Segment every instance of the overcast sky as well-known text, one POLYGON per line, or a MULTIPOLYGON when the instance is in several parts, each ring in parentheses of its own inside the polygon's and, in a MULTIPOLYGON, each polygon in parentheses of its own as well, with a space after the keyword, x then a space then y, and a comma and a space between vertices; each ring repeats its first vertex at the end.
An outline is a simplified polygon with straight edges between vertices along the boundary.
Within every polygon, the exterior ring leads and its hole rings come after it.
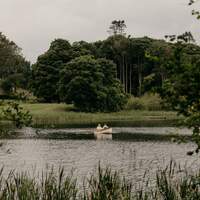
POLYGON ((2 32, 12 40, 16 42, 23 50, 23 53, 26 58, 32 62, 35 62, 37 56, 47 50, 51 41, 56 38, 62 38, 67 39, 71 42, 82 40, 89 41, 93 41, 105 39, 108 35, 107 31, 111 21, 115 19, 124 19, 127 25, 127 33, 135 37, 142 36, 148 36, 156 38, 164 38, 164 35, 182 33, 185 31, 191 31, 194 35, 196 39, 200 41, 199 31, 200 33, 200 21, 198 22, 195 18, 191 16, 191 12, 192 8, 187 6, 188 0, 0 0, 0 32, 2 32))

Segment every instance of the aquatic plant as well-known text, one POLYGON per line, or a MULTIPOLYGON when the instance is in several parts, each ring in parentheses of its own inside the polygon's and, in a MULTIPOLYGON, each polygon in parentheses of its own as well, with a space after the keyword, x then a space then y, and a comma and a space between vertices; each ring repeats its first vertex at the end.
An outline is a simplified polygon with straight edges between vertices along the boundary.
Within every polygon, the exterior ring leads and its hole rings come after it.
POLYGON ((131 199, 132 193, 131 194, 132 188, 132 184, 128 182, 125 178, 121 178, 118 172, 112 172, 111 168, 106 168, 104 171, 99 164, 97 176, 92 175, 88 181, 88 191, 84 193, 84 199, 87 200, 91 200, 89 199, 96 200, 103 200, 122 199, 126 200, 131 199))
POLYGON ((140 189, 136 189, 132 183, 125 178, 118 172, 113 170, 109 167, 104 169, 99 165, 98 169, 96 174, 92 174, 87 180, 82 189, 78 186, 76 178, 72 175, 66 175, 63 168, 59 168, 58 173, 52 169, 38 176, 34 177, 27 172, 18 173, 11 171, 6 179, 3 173, 3 167, 0 171, 0 199, 3 200, 200 200, 200 173, 190 174, 186 171, 181 169, 172 162, 171 162, 167 168, 161 170, 157 169, 155 180, 155 185, 152 185, 147 179, 140 189))

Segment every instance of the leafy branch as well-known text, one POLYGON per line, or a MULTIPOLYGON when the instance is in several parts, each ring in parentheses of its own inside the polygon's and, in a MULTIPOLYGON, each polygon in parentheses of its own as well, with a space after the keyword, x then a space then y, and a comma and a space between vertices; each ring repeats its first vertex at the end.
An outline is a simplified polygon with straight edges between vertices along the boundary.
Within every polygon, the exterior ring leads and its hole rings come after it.
POLYGON ((18 128, 22 128, 24 126, 30 126, 32 122, 32 117, 29 111, 25 111, 18 103, 14 102, 9 102, 7 106, 3 109, 2 114, 3 112, 3 117, 5 120, 12 121, 15 125, 18 128))

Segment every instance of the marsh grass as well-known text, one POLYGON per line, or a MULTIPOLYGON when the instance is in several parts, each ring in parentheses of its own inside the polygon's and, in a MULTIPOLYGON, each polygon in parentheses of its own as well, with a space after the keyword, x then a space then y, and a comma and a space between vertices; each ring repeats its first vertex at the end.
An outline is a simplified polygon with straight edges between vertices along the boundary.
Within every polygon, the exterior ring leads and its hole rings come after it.
POLYGON ((73 175, 66 175, 64 169, 60 168, 57 174, 53 169, 41 175, 40 177, 33 177, 26 172, 18 173, 11 171, 8 176, 4 179, 3 169, 0 170, 0 199, 3 200, 80 200, 153 200, 200 200, 200 173, 193 174, 189 174, 187 170, 183 170, 178 166, 172 162, 164 169, 158 169, 155 176, 155 183, 152 187, 151 182, 146 179, 146 182, 138 189, 129 181, 122 176, 119 172, 113 170, 109 167, 104 169, 99 165, 97 172, 91 175, 83 185, 82 190, 78 185, 76 179, 73 175))
POLYGON ((88 181, 88 190, 84 192, 84 199, 88 200, 92 199, 93 200, 95 199, 100 200, 125 199, 131 199, 132 195, 132 184, 129 182, 124 178, 120 177, 119 173, 115 171, 116 172, 112 172, 111 168, 106 168, 104 171, 99 164, 97 175, 98 176, 92 175, 88 181))
POLYGON ((106 123, 112 126, 164 126, 169 125, 173 126, 179 119, 175 112, 161 111, 136 110, 125 110, 120 112, 112 113, 90 113, 78 112, 74 111, 72 105, 58 104, 21 104, 27 110, 29 110, 33 117, 33 126, 43 128, 56 128, 79 127, 95 127, 99 123, 106 123))
MULTIPOLYGON (((106 123, 112 126, 125 126, 123 127, 132 126, 173 126, 183 117, 177 117, 175 112, 163 110, 161 99, 157 95, 147 94, 140 98, 135 97, 131 97, 129 101, 125 110, 119 112, 109 113, 91 113, 79 112, 71 105, 51 103, 52 104, 44 103, 25 103, 21 101, 17 101, 25 110, 30 112, 33 117, 33 127, 46 128, 56 128, 79 127, 93 127, 100 123, 106 123)), ((0 121, 1 119, 1 112, 7 101, 4 101, 4 103, 0 104, 0 121)))
POLYGON ((32 177, 26 172, 18 173, 14 173, 12 170, 6 179, 4 179, 2 174, 3 170, 1 170, 0 179, 0 199, 3 200, 66 200, 72 200, 77 199, 77 192, 78 192, 76 183, 76 179, 73 179, 72 175, 66 176, 65 176, 63 167, 61 170, 60 168, 58 175, 52 170, 52 171, 45 173, 42 174, 41 179, 36 179, 38 178, 32 177))

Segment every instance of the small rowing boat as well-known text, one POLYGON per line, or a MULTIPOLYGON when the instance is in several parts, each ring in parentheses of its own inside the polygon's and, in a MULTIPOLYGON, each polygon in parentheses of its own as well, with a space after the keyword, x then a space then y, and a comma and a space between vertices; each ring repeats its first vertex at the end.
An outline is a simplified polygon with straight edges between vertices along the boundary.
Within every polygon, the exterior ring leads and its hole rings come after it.
POLYGON ((95 128, 94 134, 97 139, 112 139, 112 128, 110 128, 106 125, 103 126, 103 129, 100 124, 99 124, 96 129, 95 128))

